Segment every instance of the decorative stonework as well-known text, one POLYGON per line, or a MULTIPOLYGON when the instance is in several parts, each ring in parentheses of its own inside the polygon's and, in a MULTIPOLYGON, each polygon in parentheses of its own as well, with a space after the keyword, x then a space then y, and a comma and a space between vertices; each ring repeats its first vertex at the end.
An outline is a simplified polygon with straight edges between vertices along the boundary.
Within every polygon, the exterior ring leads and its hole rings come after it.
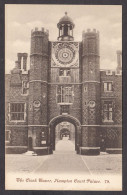
POLYGON ((79 43, 77 42, 52 42, 52 52, 51 63, 51 67, 78 67, 79 65, 79 43))

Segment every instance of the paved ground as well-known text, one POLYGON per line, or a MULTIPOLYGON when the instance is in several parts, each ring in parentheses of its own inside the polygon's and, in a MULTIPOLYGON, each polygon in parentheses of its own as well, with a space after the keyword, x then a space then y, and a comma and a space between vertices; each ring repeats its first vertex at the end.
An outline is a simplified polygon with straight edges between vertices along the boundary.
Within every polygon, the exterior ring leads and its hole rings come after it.
POLYGON ((96 174, 100 175, 105 174, 119 174, 121 173, 122 157, 120 154, 111 154, 101 153, 101 155, 97 156, 85 156, 76 154, 74 150, 74 144, 70 141, 65 138, 65 139, 58 142, 56 146, 56 150, 53 155, 39 156, 27 156, 23 154, 15 155, 10 154, 6 155, 6 171, 9 172, 32 173, 63 173, 61 172, 68 173, 77 173, 75 172, 89 174, 91 175, 96 174))

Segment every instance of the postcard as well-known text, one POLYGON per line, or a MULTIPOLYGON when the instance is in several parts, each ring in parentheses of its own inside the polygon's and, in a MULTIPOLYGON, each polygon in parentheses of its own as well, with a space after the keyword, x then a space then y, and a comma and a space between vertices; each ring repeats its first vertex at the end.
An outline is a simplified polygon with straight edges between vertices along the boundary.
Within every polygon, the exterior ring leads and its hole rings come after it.
POLYGON ((122 191, 122 5, 88 5, 22 4, 6 4, 5 7, 5 106, 5 147, 6 151, 5 160, 5 186, 6 190, 49 190, 116 191, 122 191))

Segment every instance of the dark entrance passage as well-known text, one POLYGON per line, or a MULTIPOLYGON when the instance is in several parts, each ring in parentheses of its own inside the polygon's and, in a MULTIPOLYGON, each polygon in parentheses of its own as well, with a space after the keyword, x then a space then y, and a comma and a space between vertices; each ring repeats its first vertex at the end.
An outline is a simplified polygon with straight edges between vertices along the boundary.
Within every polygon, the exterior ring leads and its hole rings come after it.
POLYGON ((55 131, 55 150, 58 151, 75 151, 75 127, 72 123, 65 121, 60 123, 56 126, 55 131))
POLYGON ((60 132, 60 136, 61 140, 65 137, 68 137, 66 138, 70 139, 70 131, 67 129, 62 129, 60 132))
MULTIPOLYGON (((59 140, 63 141, 67 140, 69 141, 65 144, 73 142, 72 143, 74 146, 74 150, 77 150, 77 147, 81 145, 81 126, 79 121, 75 118, 69 115, 64 115, 66 116, 61 115, 59 116, 54 118, 50 121, 49 125, 50 129, 49 127, 50 141, 49 139, 50 147, 53 149, 51 150, 56 150, 56 146, 59 140), (64 124, 68 125, 68 127, 65 127, 64 124), (63 128, 62 126, 63 124, 63 128)), ((61 144, 63 143, 65 142, 61 142, 61 144)))

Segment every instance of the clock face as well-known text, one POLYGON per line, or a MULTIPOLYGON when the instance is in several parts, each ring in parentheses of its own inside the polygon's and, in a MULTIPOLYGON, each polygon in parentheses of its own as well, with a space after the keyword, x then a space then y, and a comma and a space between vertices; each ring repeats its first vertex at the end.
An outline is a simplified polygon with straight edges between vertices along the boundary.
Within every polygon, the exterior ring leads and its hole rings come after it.
POLYGON ((67 48, 65 47, 63 48, 59 50, 58 49, 58 53, 57 51, 55 55, 56 57, 60 63, 65 65, 70 64, 73 60, 75 56, 75 50, 74 52, 71 48, 67 48))
POLYGON ((78 43, 74 42, 75 43, 71 43, 65 42, 67 43, 59 42, 54 42, 52 45, 52 59, 51 63, 52 67, 55 66, 62 66, 66 67, 73 66, 78 66, 78 64, 79 48, 78 43))

